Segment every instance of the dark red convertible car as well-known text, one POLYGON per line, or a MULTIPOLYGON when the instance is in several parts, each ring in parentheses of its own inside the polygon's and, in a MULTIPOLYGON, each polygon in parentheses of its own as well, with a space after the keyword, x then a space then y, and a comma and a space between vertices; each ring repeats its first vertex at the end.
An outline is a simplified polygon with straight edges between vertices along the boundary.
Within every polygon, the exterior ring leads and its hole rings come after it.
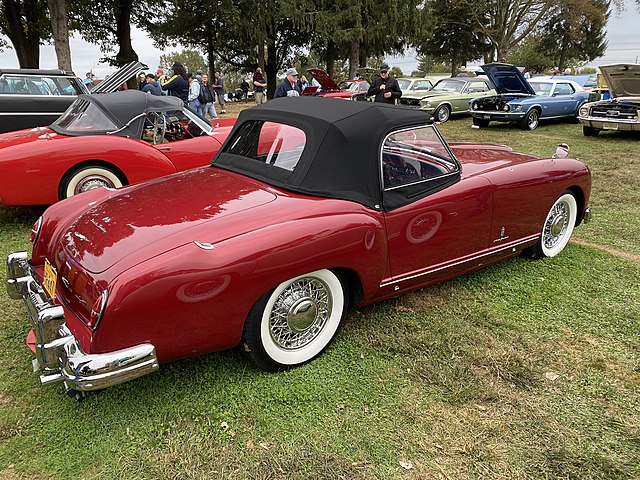
POLYGON ((589 219, 590 171, 582 162, 567 158, 539 158, 511 151, 507 146, 447 143, 423 112, 391 105, 306 98, 280 99, 243 111, 229 137, 211 165, 116 190, 96 189, 51 206, 32 228, 33 253, 17 252, 7 257, 9 296, 24 300, 33 324, 32 340, 43 384, 62 382, 71 393, 100 389, 152 372, 163 362, 243 345, 243 350, 260 368, 275 371, 303 364, 318 356, 332 341, 349 305, 364 306, 524 253, 537 257, 554 257, 566 246, 575 226, 589 219))
POLYGON ((139 91, 128 90, 124 92, 86 95, 80 95, 61 117, 48 127, 42 127, 0 134, 0 205, 25 205, 52 204, 57 201, 97 187, 115 188, 207 164, 219 150, 236 119, 217 119, 213 125, 184 106, 181 100, 175 97, 150 95, 139 91))

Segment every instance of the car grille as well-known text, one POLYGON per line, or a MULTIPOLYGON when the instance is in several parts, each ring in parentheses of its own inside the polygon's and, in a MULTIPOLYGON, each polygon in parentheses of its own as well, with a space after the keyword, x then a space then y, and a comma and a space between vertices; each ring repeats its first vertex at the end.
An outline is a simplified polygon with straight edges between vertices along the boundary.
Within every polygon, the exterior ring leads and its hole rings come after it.
POLYGON ((613 104, 608 105, 596 105, 591 108, 591 116, 613 119, 637 119, 639 107, 635 105, 613 104))
POLYGON ((414 99, 400 98, 399 101, 400 105, 406 106, 412 108, 419 108, 420 106, 420 100, 416 99, 414 99))

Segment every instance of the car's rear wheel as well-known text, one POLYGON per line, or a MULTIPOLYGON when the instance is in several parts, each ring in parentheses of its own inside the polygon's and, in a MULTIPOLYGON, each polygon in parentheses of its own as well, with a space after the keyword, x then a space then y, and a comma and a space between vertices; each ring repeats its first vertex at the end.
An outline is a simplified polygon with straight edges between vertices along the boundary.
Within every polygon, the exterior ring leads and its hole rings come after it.
POLYGON ((443 123, 449 120, 451 114, 451 110, 449 106, 447 105, 442 105, 438 107, 434 113, 435 120, 443 123))
POLYGON ((472 119, 473 125, 475 125, 481 127, 486 127, 489 125, 490 121, 491 120, 473 117, 472 119))
POLYGON ((595 128, 584 125, 583 126, 583 135, 586 136, 597 136, 600 130, 595 128))
POLYGON ((538 127, 539 123, 539 119, 540 115, 537 109, 531 109, 519 123, 520 128, 524 130, 534 130, 538 127))
POLYGON ((119 188, 126 184, 126 183, 116 172, 109 168, 100 165, 90 164, 77 167, 69 171, 64 177, 60 185, 59 192, 59 199, 63 199, 100 187, 119 188))
POLYGON ((286 281, 262 296, 251 309, 247 317, 243 332, 244 351, 257 366, 268 371, 279 371, 303 364, 315 358, 331 343, 337 332, 346 311, 346 286, 337 275, 329 270, 323 269, 299 276, 286 281))
POLYGON ((556 201, 551 208, 547 216, 543 225, 540 238, 536 244, 532 247, 531 253, 534 258, 554 257, 558 254, 565 248, 569 241, 576 223, 578 211, 576 199, 571 192, 565 191, 556 201))

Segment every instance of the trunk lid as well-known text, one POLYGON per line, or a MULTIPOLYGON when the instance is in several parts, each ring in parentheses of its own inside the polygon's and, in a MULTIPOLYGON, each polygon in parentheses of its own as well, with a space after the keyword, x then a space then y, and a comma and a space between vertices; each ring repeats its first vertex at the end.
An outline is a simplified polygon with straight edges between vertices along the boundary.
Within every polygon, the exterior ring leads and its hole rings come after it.
MULTIPOLYGON (((142 261, 183 245, 200 239, 194 229, 206 223, 261 206, 276 199, 276 195, 263 189, 261 184, 245 177, 213 167, 203 167, 130 187, 119 191, 105 200, 94 205, 71 224, 61 240, 65 252, 72 257, 85 269, 94 274, 103 272, 135 252, 144 250, 140 257, 142 261)), ((208 228, 206 242, 215 241, 233 233, 218 231, 208 228)))

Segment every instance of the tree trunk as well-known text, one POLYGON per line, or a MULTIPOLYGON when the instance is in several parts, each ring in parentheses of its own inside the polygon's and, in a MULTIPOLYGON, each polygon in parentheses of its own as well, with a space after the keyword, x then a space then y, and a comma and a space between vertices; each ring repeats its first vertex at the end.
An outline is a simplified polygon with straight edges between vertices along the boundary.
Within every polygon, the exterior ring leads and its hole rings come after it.
POLYGON ((265 66, 265 48, 264 39, 262 38, 261 37, 257 46, 257 64, 264 72, 265 66))
POLYGON ((335 46, 333 42, 329 42, 326 51, 326 72, 332 77, 334 76, 335 64, 335 46))
MULTIPOLYGON (((119 48, 114 61, 115 65, 120 67, 132 61, 136 61, 139 59, 137 54, 132 47, 131 38, 131 26, 130 24, 133 0, 119 0, 115 9, 116 13, 116 38, 119 48)), ((127 84, 129 89, 139 89, 137 76, 128 80, 127 84)))
POLYGON ((277 84, 277 72, 278 68, 276 54, 276 50, 275 41, 273 45, 267 45, 267 54, 264 71, 266 76, 267 84, 267 98, 272 100, 277 84))
POLYGON ((349 79, 355 78, 359 64, 360 56, 360 42, 357 40, 353 40, 351 43, 350 53, 349 60, 349 79))
POLYGON ((206 43, 207 53, 208 75, 211 83, 215 80, 215 58, 213 46, 213 36, 210 32, 207 35, 207 41, 206 43))
POLYGON ((25 0, 24 4, 18 1, 12 0, 3 0, 1 6, 6 22, 6 32, 4 32, 11 42, 15 50, 19 62, 20 68, 39 68, 39 49, 41 37, 44 36, 38 26, 39 17, 42 16, 42 11, 45 5, 39 5, 38 0, 25 0), (23 25, 23 17, 26 21, 23 25))
POLYGON ((54 46, 58 62, 58 68, 68 71, 72 71, 71 55, 69 41, 69 32, 67 20, 67 12, 65 0, 48 0, 48 3, 54 46))

